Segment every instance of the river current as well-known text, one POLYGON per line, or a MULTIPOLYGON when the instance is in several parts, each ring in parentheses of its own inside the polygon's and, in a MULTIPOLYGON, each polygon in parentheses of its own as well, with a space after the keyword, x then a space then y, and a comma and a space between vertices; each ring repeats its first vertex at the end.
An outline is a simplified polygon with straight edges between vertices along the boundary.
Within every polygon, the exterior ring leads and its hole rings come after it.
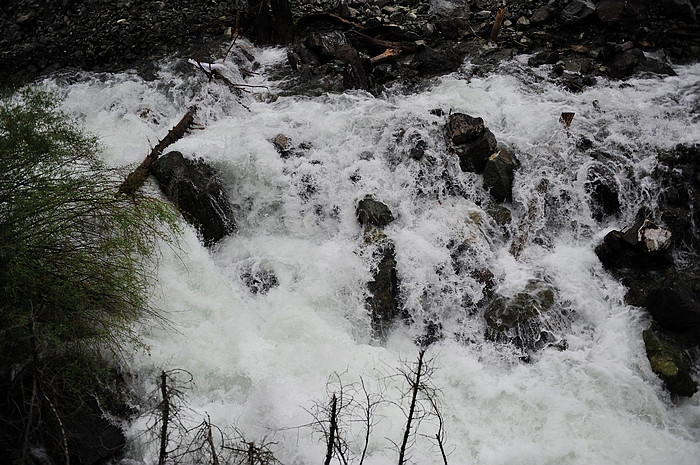
MULTIPOLYGON (((522 56, 484 77, 467 61, 458 73, 435 79, 419 91, 390 90, 377 97, 358 91, 312 97, 276 96, 280 83, 266 77, 266 70, 286 59, 285 49, 250 49, 262 67, 244 80, 231 60, 222 71, 234 82, 256 85, 239 96, 184 61, 165 61, 156 80, 147 82, 132 73, 47 79, 44 84, 64 96, 63 110, 81 116, 87 129, 100 138, 108 166, 136 165, 194 103, 202 130, 194 130, 170 148, 215 166, 237 212, 238 232, 207 250, 188 225, 177 248, 163 245, 153 299, 168 323, 144 325, 140 330, 147 348, 135 351, 133 363, 135 390, 155 393, 161 370, 186 370, 194 381, 186 393, 187 421, 194 426, 208 416, 212 424, 240 430, 248 441, 264 442, 284 464, 321 464, 327 448, 311 414, 342 386, 359 399, 358 382, 383 399, 375 410, 365 464, 395 464, 406 421, 406 383, 397 370, 413 364, 419 352, 415 342, 428 320, 439 323, 444 337, 426 349, 433 369, 429 380, 444 421, 446 458, 452 464, 657 464, 694 465, 700 458, 700 396, 673 400, 649 366, 641 334, 651 321, 640 309, 624 304, 625 289, 603 269, 593 250, 608 231, 629 226, 641 206, 654 205, 658 190, 651 180, 658 150, 700 141, 700 65, 678 66, 674 77, 643 76, 623 81, 604 80, 574 95, 548 79, 548 68, 530 69, 522 56), (482 298, 483 284, 454 267, 456 249, 463 268, 491 270, 499 295, 514 295, 534 278, 553 285, 557 310, 548 324, 568 348, 543 348, 524 361, 522 350, 485 339, 483 311, 474 305, 482 298), (510 226, 500 227, 486 211, 493 205, 477 174, 461 172, 455 155, 448 154, 442 131, 446 117, 436 110, 480 116, 499 142, 509 148, 521 162, 514 181, 510 226), (356 219, 355 206, 367 194, 386 204, 397 219, 383 230, 394 243, 402 302, 414 323, 398 325, 385 341, 374 340, 365 301, 373 264, 371 250, 356 219), (613 170, 620 193, 621 214, 595 221, 585 188, 589 167, 602 159, 613 170), (254 293, 242 276, 270 276, 270 290, 254 293), (282 158, 271 141, 279 134, 289 137, 292 155, 282 158), (517 261, 509 251, 512 241, 522 237, 523 226, 530 230, 517 261), (424 156, 417 161, 409 156, 417 139, 424 141, 424 156), (568 130, 559 120, 562 112, 576 113, 568 130), (536 189, 544 178, 548 184, 546 195, 536 189), (528 222, 528 208, 537 212, 528 222)), ((157 464, 158 447, 144 432, 155 420, 147 415, 127 427, 132 441, 124 465, 157 464)), ((410 461, 421 464, 444 463, 436 442, 437 418, 428 415, 409 444, 410 461)), ((364 445, 365 424, 347 416, 342 424, 350 455, 358 458, 364 445)), ((145 187, 158 195, 154 182, 145 187)))

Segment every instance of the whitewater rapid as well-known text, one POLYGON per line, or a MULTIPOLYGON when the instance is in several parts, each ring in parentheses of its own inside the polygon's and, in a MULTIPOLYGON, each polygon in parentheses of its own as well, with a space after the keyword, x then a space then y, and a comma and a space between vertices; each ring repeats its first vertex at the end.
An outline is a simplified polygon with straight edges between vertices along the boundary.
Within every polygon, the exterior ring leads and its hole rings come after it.
MULTIPOLYGON (((426 350, 435 368, 431 378, 445 422, 447 459, 453 464, 697 464, 700 456, 700 396, 672 400, 647 362, 641 334, 650 321, 639 309, 624 304, 624 289, 603 269, 593 251, 606 232, 629 225, 641 205, 652 204, 659 192, 650 179, 657 150, 700 141, 698 114, 700 64, 676 68, 678 76, 600 82, 575 95, 550 82, 547 69, 528 69, 522 56, 488 77, 475 76, 468 61, 460 72, 435 80, 419 92, 388 91, 378 97, 362 92, 305 97, 273 97, 279 83, 266 79, 265 69, 285 60, 285 49, 251 49, 262 69, 244 82, 260 86, 238 96, 184 62, 165 62, 156 81, 145 81, 133 74, 93 75, 46 80, 45 85, 65 97, 64 110, 83 117, 85 127, 100 138, 108 166, 121 167, 138 163, 194 103, 202 127, 170 147, 190 157, 201 157, 217 169, 237 212, 238 232, 208 251, 188 225, 178 247, 163 246, 153 303, 167 319, 167 325, 144 325, 141 331, 147 349, 134 354, 135 387, 142 392, 155 391, 161 370, 181 369, 190 372, 195 383, 187 395, 193 425, 210 416, 212 424, 238 428, 249 441, 268 441, 278 460, 286 464, 320 464, 326 454, 323 439, 310 425, 315 403, 327 404, 340 379, 348 388, 361 380, 385 397, 377 412, 365 464, 395 463, 406 419, 398 404, 405 386, 396 370, 416 359, 424 318, 438 319, 446 337, 426 350), (456 273, 452 265, 455 243, 467 247, 460 259, 471 269, 487 268, 494 274, 500 295, 519 293, 530 279, 544 280, 556 288, 556 304, 565 318, 556 323, 568 349, 544 349, 524 364, 517 350, 485 341, 483 315, 472 312, 469 303, 480 300, 483 286, 470 276, 456 273), (520 161, 514 184, 511 225, 505 232, 485 211, 491 203, 478 174, 461 172, 455 157, 447 153, 442 131, 445 119, 436 109, 482 117, 499 142, 510 148, 520 161), (371 280, 371 257, 355 216, 356 202, 368 194, 387 204, 397 219, 384 230, 394 243, 403 302, 417 323, 399 327, 383 342, 373 341, 365 303, 367 282, 371 280), (620 216, 600 222, 593 220, 583 184, 596 150, 614 166, 622 210, 620 216), (507 250, 530 203, 541 201, 535 186, 548 179, 550 204, 543 206, 518 261, 507 250), (252 270, 273 273, 278 284, 265 293, 252 293, 240 276, 252 270), (288 137, 297 154, 283 159, 270 141, 280 133, 288 137), (425 157, 415 161, 407 155, 417 137, 426 142, 425 157), (576 113, 568 131, 558 120, 562 112, 576 113), (593 149, 581 149, 582 137, 593 149)), ((141 433, 153 421, 147 417, 128 425, 133 440, 124 464, 157 464, 157 447, 141 433)), ((434 440, 436 420, 426 418, 409 450, 412 463, 443 463, 434 440)), ((363 424, 349 422, 345 431, 352 453, 362 450, 363 424)), ((227 73, 236 83, 244 80, 229 61, 227 73)))

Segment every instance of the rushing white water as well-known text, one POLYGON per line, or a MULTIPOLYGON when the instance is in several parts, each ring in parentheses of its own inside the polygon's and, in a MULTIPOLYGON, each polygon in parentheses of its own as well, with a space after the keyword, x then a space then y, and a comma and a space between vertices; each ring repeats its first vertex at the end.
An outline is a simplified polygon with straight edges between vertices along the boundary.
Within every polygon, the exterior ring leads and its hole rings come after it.
MULTIPOLYGON (((129 74, 48 81, 46 85, 65 95, 65 110, 85 115, 86 128, 100 137, 108 165, 121 166, 138 163, 192 104, 198 105, 198 120, 204 127, 171 146, 189 156, 202 158, 216 166, 237 210, 238 233, 207 251, 188 227, 178 251, 164 246, 154 300, 171 324, 144 328, 143 337, 151 350, 135 355, 134 367, 144 391, 155 389, 160 370, 183 369, 193 374, 194 386, 187 396, 193 425, 209 415, 214 425, 238 427, 249 441, 268 440, 277 458, 286 464, 321 463, 326 452, 322 437, 310 427, 314 404, 327 404, 340 379, 348 391, 362 379, 371 392, 383 392, 368 450, 367 464, 395 463, 405 424, 406 388, 396 369, 417 359, 416 339, 426 318, 440 321, 446 337, 426 350, 435 367, 431 378, 444 419, 449 464, 696 464, 700 455, 700 397, 672 400, 648 365, 641 336, 649 317, 623 302, 624 289, 604 271, 592 250, 608 230, 628 225, 641 205, 652 202, 658 193, 647 175, 654 169, 656 149, 700 141, 698 118, 700 66, 679 67, 677 77, 633 79, 625 82, 602 82, 575 95, 547 81, 547 70, 530 70, 514 61, 488 77, 470 76, 470 68, 440 79, 421 92, 406 95, 398 91, 377 97, 361 92, 270 100, 277 83, 265 81, 264 68, 285 58, 284 49, 253 49, 263 71, 246 82, 268 86, 269 92, 239 96, 185 64, 168 64, 154 83, 129 74), (568 343, 568 350, 545 349, 523 364, 516 349, 484 340, 484 316, 467 305, 480 299, 483 285, 453 267, 454 250, 464 244, 460 258, 467 269, 488 268, 494 273, 499 294, 515 295, 533 278, 552 283, 561 318, 552 323, 568 343), (499 142, 509 147, 522 163, 515 178, 512 227, 505 233, 486 212, 491 203, 478 175, 461 172, 453 155, 448 155, 442 133, 445 118, 430 112, 437 108, 482 117, 499 142), (384 232, 394 242, 403 301, 416 323, 398 327, 384 343, 373 341, 365 301, 372 263, 354 208, 367 193, 387 204, 397 218, 384 232), (622 207, 621 216, 600 224, 592 219, 584 188, 593 152, 602 153, 616 167, 622 207), (518 261, 507 250, 529 205, 543 205, 518 261), (264 294, 251 292, 240 277, 253 269, 273 272, 279 284, 264 294), (281 158, 270 141, 279 133, 289 136, 299 156, 281 158), (419 162, 407 156, 416 134, 427 143, 426 155, 419 162), (558 120, 563 110, 576 113, 568 132, 558 120), (549 180, 548 202, 534 189, 543 178, 549 180), (576 145, 585 136, 594 146, 587 152, 576 145)), ((435 441, 436 419, 427 418, 409 447, 413 463, 443 463, 435 441)), ((129 427, 135 443, 125 464, 157 463, 157 447, 139 435, 149 423, 145 418, 129 427)), ((364 431, 362 423, 348 422, 345 434, 353 454, 361 454, 364 431)), ((243 82, 234 65, 227 64, 232 81, 243 82)))

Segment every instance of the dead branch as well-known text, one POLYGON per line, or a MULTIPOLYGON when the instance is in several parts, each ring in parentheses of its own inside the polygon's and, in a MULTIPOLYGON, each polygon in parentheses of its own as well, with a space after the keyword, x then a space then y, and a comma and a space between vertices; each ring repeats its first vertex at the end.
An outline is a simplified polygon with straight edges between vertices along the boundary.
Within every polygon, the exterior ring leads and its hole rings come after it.
POLYGON ((420 349, 416 368, 410 373, 404 374, 409 381, 411 388, 411 401, 408 414, 402 443, 400 448, 399 455, 398 465, 403 465, 405 462, 405 455, 406 449, 410 435, 412 423, 413 422, 416 408, 418 394, 421 389, 421 377, 423 374, 423 358, 425 353, 425 349, 420 349))
POLYGON ((399 53, 413 53, 418 49, 418 45, 414 42, 408 42, 404 41, 398 42, 384 40, 374 38, 362 33, 354 31, 350 31, 346 35, 348 39, 356 48, 366 50, 372 53, 381 53, 388 49, 396 50, 399 53))
POLYGON ((379 55, 372 57, 370 60, 373 66, 374 65, 380 63, 391 57, 397 56, 401 53, 399 50, 393 49, 388 49, 379 55))
POLYGON ((235 25, 232 42, 227 50, 225 55, 223 59, 223 62, 225 62, 227 58, 235 44, 240 34, 239 25, 240 27, 240 12, 239 10, 236 14, 236 18, 235 25))
POLYGON ((133 196, 138 189, 142 186, 148 177, 150 172, 150 167, 166 148, 183 137, 187 131, 192 126, 197 108, 195 106, 191 106, 183 117, 151 151, 149 154, 137 168, 129 174, 118 189, 117 196, 122 195, 133 196))
POLYGON ((160 445, 159 458, 159 465, 164 465, 167 457, 168 428, 170 411, 170 398, 168 393, 167 380, 167 375, 165 371, 162 371, 161 376, 161 382, 160 386, 162 398, 161 409, 162 414, 161 423, 160 445))
POLYGON ((330 407, 330 417, 329 421, 330 425, 328 437, 326 459, 325 457, 324 465, 330 465, 331 460, 333 456, 333 452, 335 443, 335 435, 337 431, 337 398, 335 394, 333 394, 330 407))

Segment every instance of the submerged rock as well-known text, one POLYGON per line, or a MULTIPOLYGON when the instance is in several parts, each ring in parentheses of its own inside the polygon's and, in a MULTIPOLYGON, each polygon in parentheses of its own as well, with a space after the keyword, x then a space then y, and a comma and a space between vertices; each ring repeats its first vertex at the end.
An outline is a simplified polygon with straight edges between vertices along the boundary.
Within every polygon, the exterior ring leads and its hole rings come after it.
POLYGON ((490 304, 484 314, 487 327, 485 337, 496 342, 511 343, 520 348, 529 351, 538 350, 555 342, 555 337, 548 331, 542 317, 554 306, 554 289, 548 284, 538 281, 533 281, 528 284, 523 291, 511 297, 497 296, 490 304))
POLYGON ((366 303, 370 312, 373 337, 382 340, 386 339, 391 328, 400 315, 399 294, 398 289, 399 283, 396 270, 395 248, 393 243, 385 238, 377 242, 377 248, 374 253, 374 258, 378 262, 372 272, 373 279, 367 284, 369 293, 366 303))
POLYGON ((645 345, 646 351, 652 370, 662 378, 667 389, 674 394, 690 397, 697 391, 697 387, 690 374, 690 362, 682 347, 681 347, 672 339, 663 333, 657 330, 650 329, 643 331, 643 338, 645 345))
POLYGON ((620 204, 618 187, 613 172, 605 166, 596 164, 592 166, 588 169, 585 189, 588 195, 589 203, 593 218, 600 221, 609 216, 617 215, 620 211, 620 204))
POLYGON ((272 270, 254 266, 247 269, 240 274, 240 277, 243 282, 253 294, 265 295, 273 288, 278 286, 278 279, 272 270))
POLYGON ((151 166, 151 173, 156 179, 163 193, 182 213, 186 221, 195 227, 201 235, 205 245, 209 247, 236 230, 236 226, 233 216, 233 210, 213 168, 201 160, 196 161, 184 158, 181 152, 172 151, 158 158, 151 166))

